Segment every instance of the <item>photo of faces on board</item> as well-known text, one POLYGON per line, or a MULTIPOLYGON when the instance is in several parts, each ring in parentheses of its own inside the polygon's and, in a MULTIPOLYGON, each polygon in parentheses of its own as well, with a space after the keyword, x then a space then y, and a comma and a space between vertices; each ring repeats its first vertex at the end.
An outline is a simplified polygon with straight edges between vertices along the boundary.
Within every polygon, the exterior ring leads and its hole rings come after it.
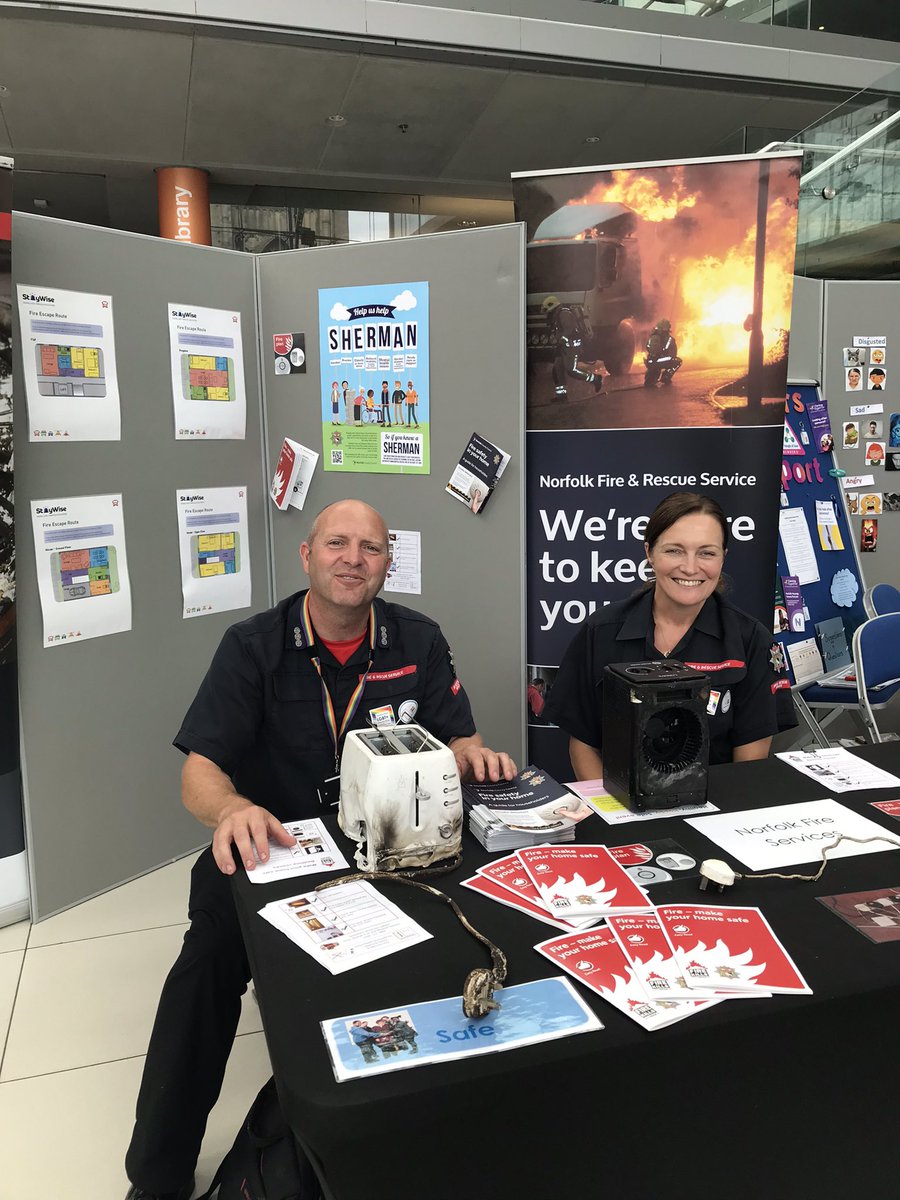
POLYGON ((840 428, 840 443, 843 450, 854 452, 848 456, 845 464, 848 474, 868 475, 865 487, 845 493, 849 516, 859 517, 858 546, 862 553, 875 553, 878 548, 878 517, 900 512, 900 400, 890 398, 887 336, 860 335, 853 338, 855 345, 842 347, 842 365, 846 393, 867 393, 856 400, 848 400, 848 410, 834 431, 836 440, 840 428))

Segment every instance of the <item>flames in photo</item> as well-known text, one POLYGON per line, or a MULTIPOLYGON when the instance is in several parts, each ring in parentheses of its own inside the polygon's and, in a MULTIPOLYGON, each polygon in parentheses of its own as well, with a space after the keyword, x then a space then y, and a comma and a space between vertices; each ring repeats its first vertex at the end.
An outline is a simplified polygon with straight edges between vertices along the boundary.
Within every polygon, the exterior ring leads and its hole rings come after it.
MULTIPOLYGON (((660 321, 669 321, 681 363, 680 391, 686 395, 688 376, 694 379, 690 397, 724 409, 759 406, 763 400, 782 401, 785 387, 799 188, 798 159, 777 157, 570 173, 516 181, 518 211, 528 224, 528 342, 531 371, 529 402, 536 401, 534 363, 553 360, 557 399, 584 400, 593 369, 613 386, 600 386, 608 394, 629 386, 647 386, 643 379, 647 341, 660 321), (579 340, 580 374, 573 374, 559 349, 562 321, 553 310, 577 314, 568 320, 579 340)), ((705 423, 692 416, 685 423, 705 423)))

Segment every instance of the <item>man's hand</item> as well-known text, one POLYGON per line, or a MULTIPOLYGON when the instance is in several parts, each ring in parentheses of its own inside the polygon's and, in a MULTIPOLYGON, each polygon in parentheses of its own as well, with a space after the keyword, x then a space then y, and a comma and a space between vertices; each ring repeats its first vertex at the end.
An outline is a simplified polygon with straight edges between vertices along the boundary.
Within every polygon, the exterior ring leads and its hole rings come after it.
POLYGON ((212 841, 212 853, 217 865, 222 872, 229 875, 235 872, 235 866, 232 845, 236 847, 246 868, 251 871, 255 868, 257 860, 264 863, 269 859, 269 838, 286 847, 292 846, 296 840, 268 810, 242 800, 241 805, 222 817, 215 830, 212 841))
POLYGON ((231 845, 236 846, 247 869, 252 870, 256 864, 255 845, 260 862, 267 862, 269 855, 269 838, 286 847, 294 845, 295 839, 271 813, 237 793, 230 778, 212 761, 192 751, 185 761, 182 773, 182 799, 185 806, 204 825, 214 829, 212 852, 218 868, 228 876, 236 871, 231 845))
POLYGON ((480 735, 476 734, 472 737, 452 739, 449 745, 454 753, 460 777, 463 781, 470 780, 481 783, 486 781, 497 782, 502 778, 510 780, 517 774, 516 763, 505 752, 495 752, 484 745, 480 735))

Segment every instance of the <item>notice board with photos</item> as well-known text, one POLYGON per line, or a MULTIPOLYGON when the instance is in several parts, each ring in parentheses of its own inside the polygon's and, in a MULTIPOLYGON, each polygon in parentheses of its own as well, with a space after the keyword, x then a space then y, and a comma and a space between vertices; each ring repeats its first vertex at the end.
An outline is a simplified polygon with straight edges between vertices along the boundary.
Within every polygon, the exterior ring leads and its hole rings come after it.
POLYGON ((792 685, 805 686, 850 659, 853 632, 865 619, 863 596, 865 586, 844 498, 843 478, 831 473, 840 470, 834 448, 837 430, 833 429, 822 393, 816 383, 789 383, 786 396, 776 588, 773 629, 783 653, 786 670, 792 685))
POLYGON ((900 344, 900 283, 829 281, 825 283, 822 328, 823 393, 826 397, 842 466, 855 485, 845 488, 853 539, 863 561, 868 585, 900 582, 900 344))

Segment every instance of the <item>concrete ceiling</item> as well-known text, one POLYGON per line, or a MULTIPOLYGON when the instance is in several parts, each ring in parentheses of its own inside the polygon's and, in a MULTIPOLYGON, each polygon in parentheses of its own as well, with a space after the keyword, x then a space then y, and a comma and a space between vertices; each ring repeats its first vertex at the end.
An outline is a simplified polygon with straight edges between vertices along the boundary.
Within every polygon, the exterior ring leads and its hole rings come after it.
POLYGON ((35 195, 50 200, 48 214, 141 230, 153 219, 155 166, 186 163, 209 169, 213 183, 507 197, 511 171, 694 156, 739 151, 744 126, 794 132, 817 120, 848 96, 840 90, 789 88, 776 82, 693 78, 592 66, 445 54, 348 42, 327 44, 168 21, 138 23, 94 14, 0 10, 0 115, 0 153, 16 158, 18 208, 29 207, 35 195), (335 130, 325 119, 337 111, 347 124, 335 130))

